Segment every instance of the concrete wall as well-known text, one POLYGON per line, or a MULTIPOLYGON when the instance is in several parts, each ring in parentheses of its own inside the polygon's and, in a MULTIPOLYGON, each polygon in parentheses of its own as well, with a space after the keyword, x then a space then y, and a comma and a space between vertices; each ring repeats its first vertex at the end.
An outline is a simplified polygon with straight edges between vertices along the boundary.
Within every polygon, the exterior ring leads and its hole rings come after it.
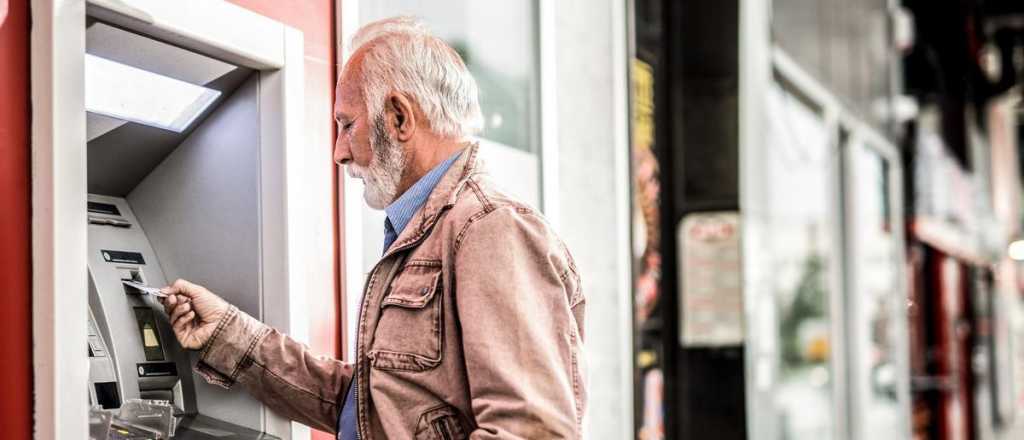
POLYGON ((587 299, 586 333, 585 340, 589 373, 589 409, 584 423, 588 439, 620 439, 633 437, 631 270, 629 260, 629 161, 626 64, 625 2, 620 0, 560 0, 554 3, 555 24, 558 151, 558 192, 544 197, 557 197, 559 233, 573 253, 580 270, 587 299))

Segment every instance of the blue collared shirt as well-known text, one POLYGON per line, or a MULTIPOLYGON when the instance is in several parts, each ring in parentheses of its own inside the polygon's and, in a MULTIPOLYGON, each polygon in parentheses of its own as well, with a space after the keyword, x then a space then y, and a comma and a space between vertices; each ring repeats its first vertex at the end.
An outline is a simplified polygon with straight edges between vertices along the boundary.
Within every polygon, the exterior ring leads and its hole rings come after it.
POLYGON ((421 178, 398 198, 385 208, 386 217, 385 222, 385 229, 384 252, 389 248, 409 223, 414 215, 426 202, 433 190, 450 167, 460 155, 460 151, 438 165, 421 178))
MULTIPOLYGON (((390 247, 416 214, 426 202, 434 189, 446 172, 460 155, 460 151, 438 165, 421 178, 398 198, 385 208, 386 217, 385 222, 384 253, 390 247)), ((339 415, 338 440, 358 440, 356 413, 356 396, 353 375, 353 383, 349 386, 342 409, 339 415)))

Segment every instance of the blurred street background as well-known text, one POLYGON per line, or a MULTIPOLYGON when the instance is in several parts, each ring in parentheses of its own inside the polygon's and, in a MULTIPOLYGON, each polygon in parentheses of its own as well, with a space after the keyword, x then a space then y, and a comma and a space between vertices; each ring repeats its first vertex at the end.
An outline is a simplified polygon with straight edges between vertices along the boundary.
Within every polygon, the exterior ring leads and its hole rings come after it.
POLYGON ((1024 78, 1024 2, 1013 0, 918 1, 908 0, 634 1, 630 26, 631 151, 635 404, 636 437, 643 439, 997 439, 1024 438, 1024 243, 1022 239, 1021 89, 1024 78))

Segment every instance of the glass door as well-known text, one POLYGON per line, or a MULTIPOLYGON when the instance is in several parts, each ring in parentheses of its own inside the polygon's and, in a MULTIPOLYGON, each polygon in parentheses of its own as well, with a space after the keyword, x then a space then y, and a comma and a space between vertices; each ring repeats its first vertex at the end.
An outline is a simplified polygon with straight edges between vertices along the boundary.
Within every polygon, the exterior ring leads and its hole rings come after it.
POLYGON ((757 182, 756 194, 744 208, 747 236, 757 242, 756 251, 749 243, 743 264, 747 265, 748 336, 752 355, 750 397, 756 401, 748 415, 752 432, 762 439, 831 439, 837 433, 835 398, 836 369, 834 359, 836 341, 833 298, 838 298, 840 271, 837 204, 837 150, 823 109, 808 101, 788 83, 776 77, 764 94, 766 113, 764 142, 757 146, 758 165, 749 167, 747 178, 757 182))
POLYGON ((908 366, 906 362, 908 325, 903 270, 904 266, 902 228, 896 200, 899 195, 893 183, 896 170, 895 159, 884 153, 880 145, 865 140, 855 135, 847 136, 844 144, 847 257, 846 292, 848 381, 850 400, 850 428, 853 439, 905 438, 909 436, 908 366))

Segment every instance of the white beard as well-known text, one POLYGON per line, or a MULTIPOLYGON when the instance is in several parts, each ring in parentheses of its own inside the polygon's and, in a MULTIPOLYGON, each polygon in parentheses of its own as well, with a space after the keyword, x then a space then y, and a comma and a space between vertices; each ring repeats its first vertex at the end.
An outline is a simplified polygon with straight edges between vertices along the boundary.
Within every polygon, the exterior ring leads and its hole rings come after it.
POLYGON ((375 118, 369 139, 373 156, 369 165, 365 168, 350 162, 348 166, 348 173, 351 177, 363 179, 364 184, 364 199, 369 207, 379 210, 383 209, 396 199, 399 182, 409 159, 401 144, 394 140, 384 128, 384 119, 382 115, 375 118))

